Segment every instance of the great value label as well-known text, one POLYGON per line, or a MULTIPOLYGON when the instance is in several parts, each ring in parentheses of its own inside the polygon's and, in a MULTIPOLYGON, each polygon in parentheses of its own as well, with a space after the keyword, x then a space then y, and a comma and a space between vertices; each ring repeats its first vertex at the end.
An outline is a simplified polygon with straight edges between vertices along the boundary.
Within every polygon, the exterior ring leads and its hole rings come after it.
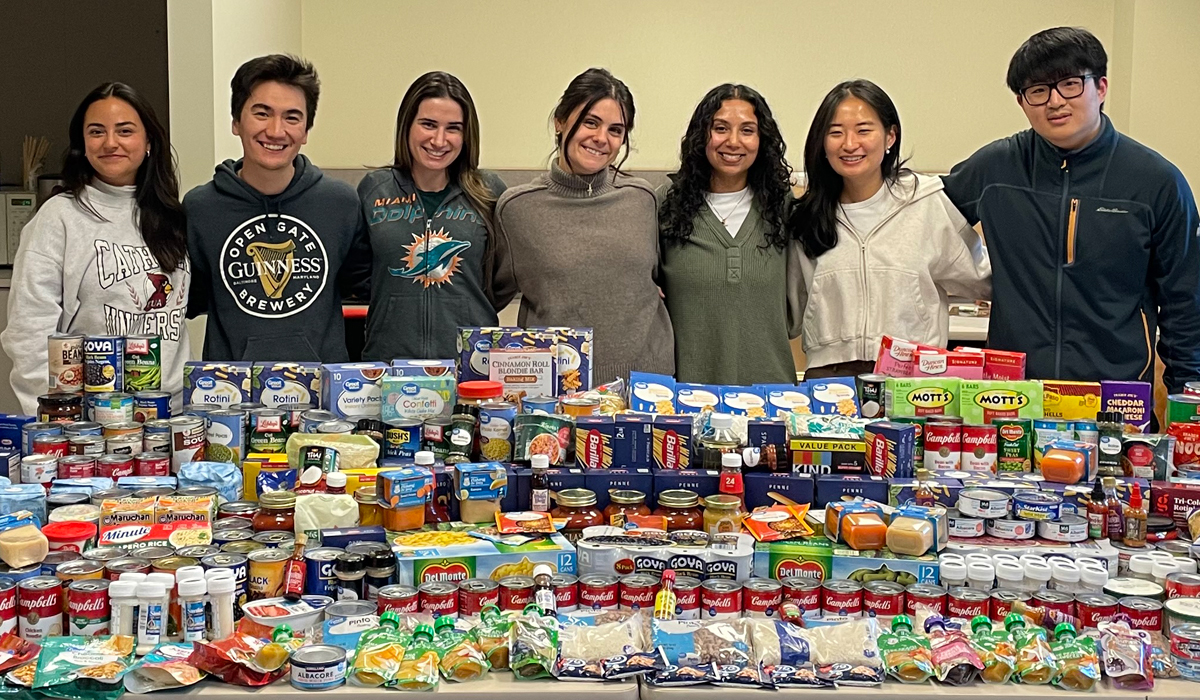
POLYGON ((306 404, 319 405, 319 378, 320 362, 277 362, 275 363, 257 363, 253 365, 251 383, 251 400, 272 408, 285 407, 306 404))
POLYGON ((421 420, 441 416, 450 416, 456 387, 455 377, 448 375, 434 377, 428 376, 414 376, 402 377, 386 376, 382 379, 381 392, 382 396, 381 409, 382 421, 387 422, 399 419, 414 419, 421 420))
POLYGON ((360 363, 326 364, 321 366, 321 386, 320 395, 324 408, 343 418, 380 418, 382 395, 380 383, 388 370, 388 365, 381 362, 364 362, 360 363))

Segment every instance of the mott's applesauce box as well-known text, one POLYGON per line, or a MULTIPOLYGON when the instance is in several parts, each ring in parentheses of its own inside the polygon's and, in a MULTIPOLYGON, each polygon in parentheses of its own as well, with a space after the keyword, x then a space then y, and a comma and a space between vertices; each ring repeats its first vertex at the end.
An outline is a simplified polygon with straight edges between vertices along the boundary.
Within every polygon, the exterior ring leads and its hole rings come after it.
POLYGON ((317 362, 273 362, 269 363, 253 363, 251 378, 251 401, 261 403, 270 408, 278 408, 305 404, 320 405, 319 395, 320 385, 319 373, 321 364, 317 362))
POLYGON ((424 420, 429 418, 449 416, 452 409, 457 385, 454 376, 454 360, 395 360, 390 374, 383 376, 380 385, 381 402, 380 415, 385 423, 399 419, 411 419, 424 420))
POLYGON ((676 384, 674 378, 668 375, 662 375, 636 371, 630 373, 630 398, 629 405, 631 410, 636 412, 668 415, 676 413, 676 384))
POLYGON ((577 558, 575 549, 562 535, 557 533, 517 546, 512 546, 476 538, 464 532, 442 531, 419 531, 400 534, 391 540, 397 559, 397 582, 405 585, 418 586, 423 583, 436 581, 456 583, 473 578, 482 578, 497 581, 511 575, 532 576, 534 566, 548 564, 554 573, 575 574, 577 570, 577 558))
MULTIPOLYGON (((554 395, 559 395, 589 390, 593 387, 592 364, 593 332, 592 328, 549 327, 530 327, 530 330, 554 335, 557 342, 557 383, 554 395)), ((600 378, 600 383, 609 382, 615 378, 600 378)))
POLYGON ((678 383, 676 387, 676 396, 675 400, 677 412, 683 414, 695 414, 707 409, 714 411, 720 411, 721 407, 720 387, 713 385, 686 383, 678 383))
POLYGON ((200 361, 187 361, 184 367, 184 378, 183 404, 214 404, 226 407, 235 404, 251 401, 252 392, 251 387, 252 362, 209 363, 200 361))
POLYGON ((962 380, 956 377, 936 378, 887 378, 885 392, 886 413, 890 418, 938 415, 959 416, 960 404, 959 398, 962 380))
POLYGON ((764 392, 767 416, 773 418, 787 413, 812 414, 811 402, 807 383, 802 382, 797 385, 776 384, 764 385, 757 385, 756 388, 764 392))
POLYGON ((1146 433, 1150 432, 1150 422, 1153 409, 1153 393, 1151 384, 1146 382, 1126 381, 1101 381, 1101 412, 1120 412, 1124 415, 1125 423, 1139 432, 1146 433))
POLYGON ((1043 410, 1045 418, 1068 420, 1095 420, 1101 405, 1101 386, 1099 382, 1062 381, 1057 380, 1044 380, 1043 385, 1043 410))
POLYGON ((322 407, 345 419, 356 420, 362 418, 380 418, 382 398, 381 381, 388 371, 388 365, 382 362, 362 362, 358 363, 326 364, 322 365, 320 375, 321 380, 319 393, 322 401, 322 407))
POLYGON ((963 380, 960 385, 959 410, 965 423, 977 425, 988 424, 999 418, 1023 418, 1034 419, 1043 417, 1043 391, 1041 382, 1035 380, 1015 381, 963 380))
POLYGON ((733 387, 721 387, 721 402, 720 411, 726 413, 754 418, 759 418, 767 416, 765 395, 761 387, 731 386, 733 387))

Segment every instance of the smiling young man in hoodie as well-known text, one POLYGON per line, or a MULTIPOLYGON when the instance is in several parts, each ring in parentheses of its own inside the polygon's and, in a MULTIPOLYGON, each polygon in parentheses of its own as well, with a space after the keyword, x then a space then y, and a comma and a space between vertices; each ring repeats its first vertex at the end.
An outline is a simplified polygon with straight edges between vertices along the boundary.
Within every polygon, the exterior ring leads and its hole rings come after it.
POLYGON ((342 293, 365 278, 371 252, 355 190, 346 183, 324 178, 322 172, 299 152, 313 124, 319 93, 319 78, 310 63, 288 55, 270 55, 251 60, 240 67, 231 81, 233 132, 242 140, 243 158, 218 164, 213 180, 190 191, 184 200, 193 277, 188 316, 208 315, 203 353, 204 360, 283 360, 335 362, 348 360, 341 305, 342 293))

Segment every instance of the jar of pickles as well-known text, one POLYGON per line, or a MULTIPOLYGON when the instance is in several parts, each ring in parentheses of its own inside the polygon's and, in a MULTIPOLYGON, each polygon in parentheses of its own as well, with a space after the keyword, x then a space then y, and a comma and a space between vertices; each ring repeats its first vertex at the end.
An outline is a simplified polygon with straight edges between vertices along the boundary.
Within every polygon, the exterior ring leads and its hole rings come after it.
POLYGON ((596 506, 597 501, 595 493, 588 489, 575 488, 562 490, 557 493, 556 506, 551 512, 551 517, 566 519, 567 523, 561 532, 572 544, 581 538, 583 529, 589 527, 603 525, 605 521, 604 515, 596 506))
POLYGON ((376 487, 372 485, 363 485, 353 492, 358 509, 360 526, 373 526, 382 524, 381 516, 376 497, 376 487))
POLYGON ((610 495, 610 501, 603 513, 605 523, 617 527, 624 527, 630 516, 651 516, 651 509, 645 504, 646 494, 636 490, 611 490, 610 495))
POLYGON ((296 495, 293 491, 271 491, 260 494, 259 499, 259 507, 253 518, 253 528, 255 532, 274 531, 283 531, 292 532, 295 528, 295 517, 296 495))
POLYGON ((700 506, 699 496, 693 491, 682 489, 668 489, 658 494, 658 506, 652 514, 666 518, 666 527, 668 532, 683 530, 698 530, 703 529, 704 519, 700 506))
POLYGON ((704 498, 703 528, 710 536, 725 533, 736 533, 740 531, 742 519, 744 515, 740 500, 737 496, 730 494, 715 494, 704 498))

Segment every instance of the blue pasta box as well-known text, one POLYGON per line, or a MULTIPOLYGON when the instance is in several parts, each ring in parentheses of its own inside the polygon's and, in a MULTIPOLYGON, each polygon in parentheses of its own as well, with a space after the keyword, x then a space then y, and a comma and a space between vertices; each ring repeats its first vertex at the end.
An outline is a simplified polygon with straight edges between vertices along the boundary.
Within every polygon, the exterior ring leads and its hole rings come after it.
POLYGON ((720 387, 721 405, 719 410, 734 415, 754 417, 763 417, 767 415, 765 394, 760 387, 727 386, 720 387))
POLYGON ((676 383, 673 376, 634 371, 630 373, 630 394, 629 401, 630 409, 636 412, 655 414, 674 414, 676 410, 676 383))
POLYGON ((782 419, 752 418, 747 423, 747 445, 755 451, 750 455, 746 455, 745 462, 747 471, 765 471, 770 472, 791 471, 791 463, 786 423, 782 419))
POLYGON ((615 415, 614 420, 613 447, 613 467, 646 468, 652 467, 652 431, 653 417, 646 414, 627 413, 615 415))
POLYGON ((489 380, 489 353, 492 347, 495 333, 506 330, 517 330, 512 328, 502 327, 459 327, 456 342, 458 354, 457 363, 457 378, 459 382, 489 380))
POLYGON ((794 472, 818 474, 865 474, 867 465, 866 442, 851 438, 823 436, 803 436, 790 439, 791 464, 794 472))
POLYGON ((0 476, 7 477, 11 483, 20 483, 20 477, 21 453, 19 447, 9 447, 0 449, 0 476))
POLYGON ((698 469, 655 469, 654 474, 654 490, 656 494, 660 494, 665 490, 680 489, 690 490, 698 494, 701 498, 718 493, 720 474, 718 470, 698 469))
POLYGON ((693 421, 691 415, 661 415, 654 418, 652 426, 652 458, 654 467, 660 469, 687 469, 691 463, 691 442, 693 427, 693 421))
POLYGON ((586 478, 583 470, 575 468, 556 467, 552 467, 546 470, 546 476, 548 487, 552 491, 560 491, 565 489, 580 488, 587 488, 586 483, 586 478))
POLYGON ((676 394, 675 399, 677 412, 681 414, 695 414, 707 409, 721 411, 720 387, 713 385, 686 383, 677 383, 676 388, 676 394))
POLYGON ((800 504, 811 504, 815 495, 815 480, 811 474, 771 473, 751 472, 744 475, 745 499, 748 508, 774 505, 778 503, 768 494, 777 493, 800 504))
POLYGON ((215 363, 199 361, 187 361, 184 366, 183 389, 183 404, 213 404, 227 408, 234 404, 252 401, 251 381, 252 362, 231 362, 215 363))
POLYGON ((756 388, 762 391, 765 398, 767 417, 775 417, 790 413, 813 414, 810 397, 808 391, 808 383, 802 382, 797 385, 783 384, 776 384, 756 385, 756 388))
POLYGON ((576 465, 583 469, 606 469, 613 466, 613 446, 615 423, 613 416, 581 416, 576 419, 574 434, 575 438, 575 453, 576 465))
POLYGON ((403 377, 450 377, 454 375, 456 364, 454 359, 394 359, 391 364, 388 374, 392 376, 403 377))
POLYGON ((386 534, 383 527, 377 526, 360 526, 336 528, 327 528, 320 531, 322 546, 343 549, 351 544, 358 542, 387 542, 386 534))
POLYGON ((382 362, 360 362, 356 363, 324 364, 321 368, 320 396, 323 408, 332 412, 342 418, 353 420, 364 418, 381 419, 383 397, 382 380, 388 373, 389 366, 382 362))
POLYGON ((812 380, 808 382, 812 414, 837 414, 856 417, 860 415, 856 383, 854 377, 836 377, 824 379, 812 380))
MULTIPOLYGON (((963 487, 963 481, 952 478, 938 477, 924 480, 932 492, 937 503, 948 508, 956 508, 959 493, 963 487)), ((893 506, 901 505, 915 500, 918 480, 914 479, 897 479, 890 481, 888 503, 893 506)))
POLYGON ((813 502, 814 508, 823 508, 830 502, 834 502, 862 498, 886 504, 889 496, 888 481, 882 477, 871 475, 818 475, 816 483, 815 494, 813 502))
POLYGON ((36 421, 34 417, 14 414, 0 414, 0 449, 11 450, 16 450, 19 454, 23 444, 22 429, 25 424, 36 421))
MULTIPOLYGON (((558 376, 557 395, 590 390, 593 385, 592 366, 593 328, 548 327, 530 327, 530 330, 556 335, 558 346, 558 376)), ((614 378, 601 378, 602 384, 614 378)))
POLYGON ((290 406, 309 404, 316 406, 320 406, 320 362, 269 362, 267 363, 254 363, 251 372, 251 401, 261 403, 270 408, 286 408, 290 406))
POLYGON ((887 421, 877 421, 864 426, 864 440, 866 448, 867 471, 872 474, 889 478, 907 479, 914 476, 914 451, 916 432, 916 425, 887 421))
POLYGON ((613 468, 611 469, 589 470, 585 471, 585 487, 595 493, 597 497, 597 508, 603 510, 610 503, 610 492, 618 490, 629 490, 638 491, 646 495, 646 505, 652 509, 656 506, 654 501, 655 487, 653 472, 648 468, 613 468))

